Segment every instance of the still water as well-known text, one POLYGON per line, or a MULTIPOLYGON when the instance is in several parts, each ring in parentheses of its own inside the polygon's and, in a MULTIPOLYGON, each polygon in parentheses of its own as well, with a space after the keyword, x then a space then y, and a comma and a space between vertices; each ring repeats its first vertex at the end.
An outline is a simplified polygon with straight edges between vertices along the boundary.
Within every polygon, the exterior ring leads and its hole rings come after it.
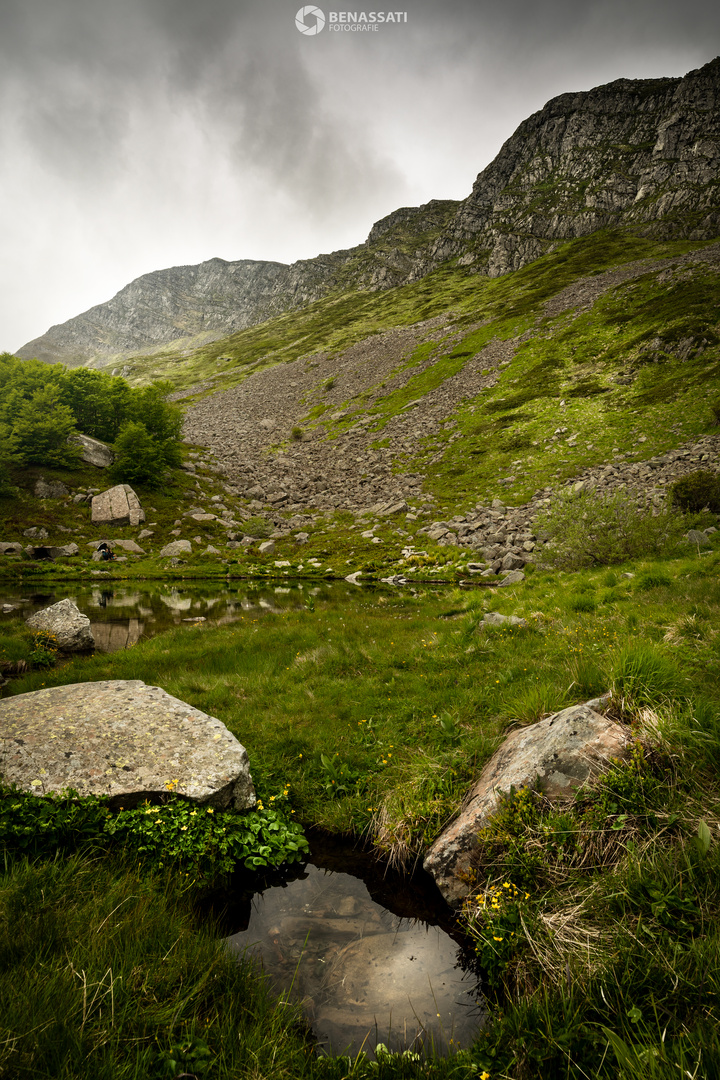
POLYGON ((369 857, 365 856, 365 866, 358 866, 359 858, 339 855, 329 861, 314 845, 311 860, 296 879, 254 895, 242 929, 228 936, 228 945, 235 953, 252 955, 261 964, 274 989, 299 1002, 321 1046, 329 1053, 355 1055, 361 1050, 372 1051, 379 1041, 390 1049, 445 1054, 470 1046, 483 1019, 476 976, 466 969, 465 953, 454 936, 449 912, 430 878, 421 872, 406 880, 397 875, 382 878, 380 870, 368 873, 369 857))
POLYGON ((131 646, 141 639, 151 637, 175 626, 204 622, 216 626, 231 624, 251 612, 258 618, 267 613, 303 608, 311 604, 354 597, 358 589, 345 583, 325 584, 290 582, 282 585, 248 582, 231 586, 203 585, 178 588, 157 581, 130 585, 99 585, 89 588, 80 588, 74 583, 60 584, 54 591, 40 592, 20 586, 4 588, 0 594, 0 618, 28 617, 35 612, 66 598, 73 600, 81 612, 89 618, 97 649, 106 653, 131 646))

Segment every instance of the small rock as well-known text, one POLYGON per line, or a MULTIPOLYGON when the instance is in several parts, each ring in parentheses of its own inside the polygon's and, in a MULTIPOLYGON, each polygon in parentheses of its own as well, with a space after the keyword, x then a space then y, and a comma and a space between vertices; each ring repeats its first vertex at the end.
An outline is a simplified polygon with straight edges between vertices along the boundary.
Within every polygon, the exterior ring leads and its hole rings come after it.
POLYGON ((498 583, 498 587, 503 587, 517 584, 525 580, 525 575, 523 571, 518 570, 514 570, 506 574, 503 580, 498 583))
POLYGON ((112 524, 116 525, 129 524, 134 527, 145 521, 145 515, 135 491, 128 484, 121 484, 109 489, 92 498, 92 524, 112 524))
POLYGON ((77 434, 69 437, 68 442, 78 445, 81 449, 82 460, 87 463, 99 468, 106 468, 114 462, 114 453, 107 444, 94 438, 81 434, 77 434))
POLYGON ((478 627, 479 630, 483 624, 486 626, 500 626, 507 625, 521 627, 527 627, 528 623, 525 619, 514 615, 507 616, 496 612, 490 612, 485 614, 481 623, 478 627))
POLYGON ((192 546, 190 540, 182 539, 170 543, 161 549, 160 555, 164 557, 176 557, 182 554, 190 554, 192 551, 192 546))
POLYGON ((35 495, 39 498, 63 498, 69 495, 69 490, 66 485, 59 481, 46 482, 42 477, 36 481, 35 488, 35 495))
POLYGON ((469 793, 459 817, 438 837, 429 850, 423 865, 434 878, 445 898, 451 904, 460 902, 472 888, 472 867, 478 834, 498 808, 500 794, 524 787, 538 788, 549 798, 566 796, 599 773, 614 758, 622 758, 626 755, 627 734, 622 727, 583 705, 568 708, 537 723, 512 732, 484 768, 479 779, 469 793))
POLYGON ((687 540, 691 543, 701 547, 706 547, 711 546, 708 538, 705 532, 691 528, 685 535, 687 540))
POLYGON ((264 555, 268 554, 272 554, 275 548, 275 542, 272 540, 266 540, 259 545, 258 549, 259 553, 264 555))

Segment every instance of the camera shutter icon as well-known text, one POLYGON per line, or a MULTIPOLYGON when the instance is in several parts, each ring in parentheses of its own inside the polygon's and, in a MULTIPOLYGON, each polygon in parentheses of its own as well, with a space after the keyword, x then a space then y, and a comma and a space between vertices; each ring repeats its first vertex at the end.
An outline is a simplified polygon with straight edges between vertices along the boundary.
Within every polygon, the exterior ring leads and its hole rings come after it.
POLYGON ((319 34, 324 28, 326 20, 323 11, 315 5, 306 5, 297 12, 295 19, 295 23, 298 30, 305 35, 312 36, 319 34))

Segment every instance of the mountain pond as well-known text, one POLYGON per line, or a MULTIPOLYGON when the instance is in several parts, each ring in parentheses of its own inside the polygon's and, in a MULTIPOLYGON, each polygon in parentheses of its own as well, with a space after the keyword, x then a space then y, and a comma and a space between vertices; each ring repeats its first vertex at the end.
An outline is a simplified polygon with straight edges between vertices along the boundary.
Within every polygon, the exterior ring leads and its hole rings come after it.
POLYGON ((334 1055, 372 1052, 379 1042, 391 1050, 446 1055, 470 1046, 482 1022, 483 1008, 469 950, 433 880, 419 868, 407 876, 390 870, 370 854, 334 838, 310 832, 311 855, 307 863, 280 882, 228 906, 225 916, 228 947, 239 955, 251 955, 260 963, 273 989, 300 1003, 321 1048, 334 1055))

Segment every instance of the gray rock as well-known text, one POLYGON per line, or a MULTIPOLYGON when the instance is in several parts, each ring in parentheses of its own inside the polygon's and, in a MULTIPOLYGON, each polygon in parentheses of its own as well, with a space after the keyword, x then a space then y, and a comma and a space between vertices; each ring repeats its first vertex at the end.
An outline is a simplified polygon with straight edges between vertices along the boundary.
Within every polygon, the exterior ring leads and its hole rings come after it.
POLYGON ((500 794, 524 787, 537 788, 549 798, 566 796, 598 774, 612 759, 626 756, 627 730, 584 705, 577 705, 555 714, 533 725, 513 731, 483 769, 481 776, 469 793, 459 816, 438 838, 429 849, 423 865, 434 878, 447 901, 452 904, 458 904, 473 887, 473 857, 477 849, 477 835, 498 808, 500 794))
POLYGON ((502 570, 514 571, 521 568, 526 564, 523 558, 510 552, 508 552, 502 560, 502 570))
POLYGON ((192 552, 192 545, 190 541, 185 539, 181 539, 172 542, 164 546, 160 552, 161 556, 175 557, 182 554, 188 554, 192 552))
POLYGON ((49 535, 48 531, 43 527, 32 527, 23 531, 23 536, 33 539, 47 539, 49 535))
POLYGON ((78 554, 80 549, 76 543, 72 542, 71 543, 51 550, 55 550, 58 554, 54 557, 70 557, 78 554))
POLYGON ((275 547, 275 542, 272 540, 266 540, 259 544, 258 550, 260 554, 273 554, 275 547))
POLYGON ((403 500, 399 500, 386 505, 383 509, 378 512, 378 516, 382 517, 393 516, 401 513, 405 513, 408 509, 408 504, 403 500))
POLYGON ((525 579, 525 574, 519 570, 514 570, 506 574, 506 576, 498 583, 498 587, 503 587, 517 584, 521 582, 525 579))
POLYGON ((69 495, 69 490, 64 483, 57 481, 48 482, 41 478, 35 482, 35 495, 39 498, 63 498, 69 495))
POLYGON ((128 539, 116 539, 112 542, 111 547, 118 547, 128 552, 135 554, 145 554, 145 552, 135 541, 128 539))
POLYGON ((72 786, 81 795, 107 795, 114 806, 132 807, 149 799, 167 795, 170 790, 186 798, 215 807, 251 808, 256 803, 246 750, 217 718, 207 715, 158 688, 137 680, 115 680, 67 685, 45 689, 0 701, 0 729, 8 734, 3 761, 3 779, 35 794, 59 792, 72 786))
POLYGON ((26 620, 27 626, 33 630, 44 631, 55 636, 58 648, 65 652, 86 651, 92 650, 95 646, 89 619, 81 613, 73 601, 67 598, 36 613, 26 620))
POLYGON ((521 627, 527 627, 528 623, 525 619, 514 615, 507 616, 496 612, 489 612, 484 615, 482 622, 478 626, 479 630, 483 625, 488 626, 502 626, 507 625, 521 627))
POLYGON ((129 524, 134 527, 145 521, 145 515, 137 495, 129 485, 123 483, 92 497, 92 524, 107 524, 118 525, 129 524))
POLYGON ((708 537, 704 531, 692 529, 685 534, 688 541, 693 544, 698 545, 701 547, 707 547, 711 546, 708 537))
POLYGON ((17 542, 4 542, 0 544, 0 554, 13 554, 18 555, 22 554, 22 545, 17 542))
POLYGON ((99 468, 106 468, 114 462, 114 454, 108 445, 101 441, 83 434, 77 434, 70 437, 68 441, 80 447, 82 460, 87 463, 99 468))

